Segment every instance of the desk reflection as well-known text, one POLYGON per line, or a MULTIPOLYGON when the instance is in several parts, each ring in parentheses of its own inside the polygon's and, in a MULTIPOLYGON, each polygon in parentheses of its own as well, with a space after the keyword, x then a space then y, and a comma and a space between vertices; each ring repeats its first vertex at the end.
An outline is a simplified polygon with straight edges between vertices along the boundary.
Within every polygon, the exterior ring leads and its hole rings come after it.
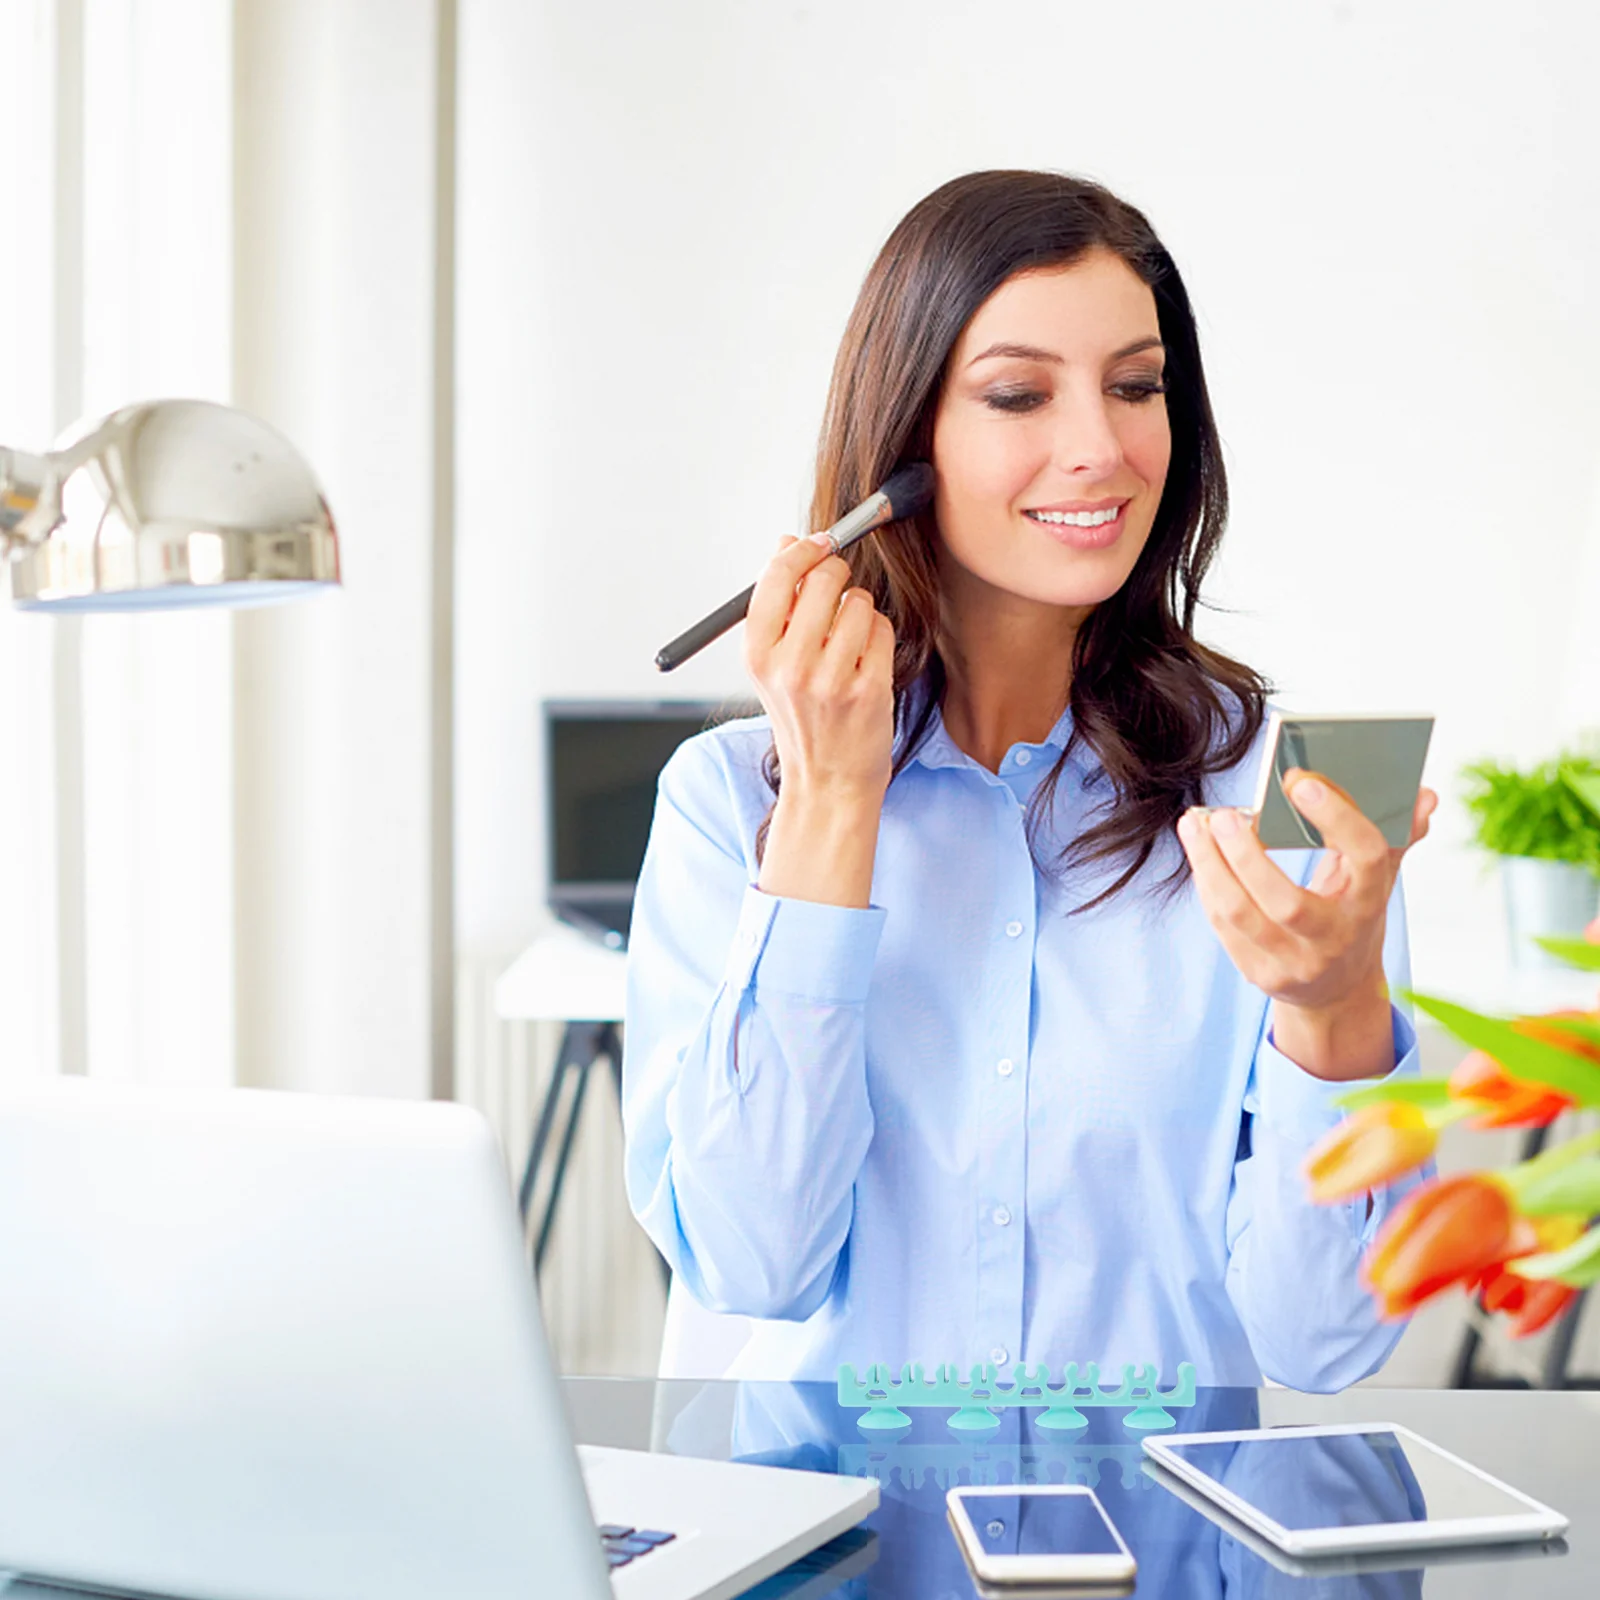
MULTIPOLYGON (((1277 1569, 1160 1485, 1145 1470, 1139 1436, 1123 1428, 1120 1412, 1091 1412, 1088 1427, 1067 1434, 1034 1428, 1031 1413, 1008 1410, 986 1436, 958 1438, 947 1428, 943 1411, 919 1412, 899 1438, 869 1438, 856 1427, 857 1412, 840 1409, 832 1384, 739 1383, 730 1426, 725 1392, 703 1391, 673 1419, 661 1444, 683 1454, 730 1454, 734 1459, 877 1478, 883 1500, 867 1525, 879 1533, 879 1559, 872 1569, 837 1588, 830 1600, 971 1600, 975 1587, 946 1520, 945 1491, 958 1484, 1081 1483, 1092 1486, 1138 1562, 1137 1592, 1172 1600, 1285 1600, 1414 1600, 1422 1594, 1422 1570, 1298 1577, 1277 1569)), ((1177 1417, 1182 1432, 1251 1429, 1260 1425, 1256 1390, 1202 1390, 1195 1405, 1177 1417)), ((1334 1481, 1307 1484, 1307 1497, 1333 1493, 1397 1498, 1395 1515, 1406 1516, 1408 1487, 1395 1477, 1372 1472, 1364 1461, 1334 1465, 1334 1481)))

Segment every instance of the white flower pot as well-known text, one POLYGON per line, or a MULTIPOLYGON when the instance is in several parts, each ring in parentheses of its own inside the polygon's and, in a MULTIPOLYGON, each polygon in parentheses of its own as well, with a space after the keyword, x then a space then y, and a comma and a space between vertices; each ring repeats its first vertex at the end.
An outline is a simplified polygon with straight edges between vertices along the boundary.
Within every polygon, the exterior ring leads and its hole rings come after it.
POLYGON ((1563 968, 1564 964, 1532 942, 1536 936, 1578 937, 1600 910, 1600 881, 1581 865, 1530 857, 1504 856, 1500 862, 1505 894, 1512 969, 1520 970, 1563 968))

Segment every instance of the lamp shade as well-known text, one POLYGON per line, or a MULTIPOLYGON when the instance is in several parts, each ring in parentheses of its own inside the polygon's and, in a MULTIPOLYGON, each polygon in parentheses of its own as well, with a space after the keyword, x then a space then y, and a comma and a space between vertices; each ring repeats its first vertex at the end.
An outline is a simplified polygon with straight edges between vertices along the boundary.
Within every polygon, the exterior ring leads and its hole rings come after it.
POLYGON ((289 598, 340 582, 338 540, 331 514, 308 466, 292 445, 266 423, 237 409, 206 401, 168 400, 127 406, 69 435, 46 457, 12 459, 33 466, 35 504, 12 532, 11 586, 18 608, 62 612, 121 611, 203 605, 251 605, 289 598))

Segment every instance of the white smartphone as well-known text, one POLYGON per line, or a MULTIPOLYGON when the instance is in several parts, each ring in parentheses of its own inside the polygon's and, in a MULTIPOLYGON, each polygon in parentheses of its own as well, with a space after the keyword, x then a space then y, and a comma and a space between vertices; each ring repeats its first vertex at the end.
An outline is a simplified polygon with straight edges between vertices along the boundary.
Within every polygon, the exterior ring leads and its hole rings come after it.
POLYGON ((1135 1560, 1090 1487, 1075 1485, 1013 1485, 957 1487, 947 1493, 948 1515, 973 1575, 984 1585, 1114 1585, 1130 1583, 1137 1570, 1135 1560))
POLYGON ((1567 1529, 1567 1518, 1397 1424, 1360 1423, 1285 1427, 1144 1439, 1143 1448, 1152 1459, 1292 1557, 1320 1557, 1395 1550, 1554 1539, 1567 1529))
POLYGON ((1281 786, 1284 773, 1294 768, 1318 772, 1343 789, 1362 813, 1379 827, 1391 848, 1404 848, 1409 842, 1413 816, 1434 720, 1427 714, 1364 715, 1271 713, 1254 805, 1258 838, 1266 848, 1322 848, 1321 833, 1289 802, 1281 786))

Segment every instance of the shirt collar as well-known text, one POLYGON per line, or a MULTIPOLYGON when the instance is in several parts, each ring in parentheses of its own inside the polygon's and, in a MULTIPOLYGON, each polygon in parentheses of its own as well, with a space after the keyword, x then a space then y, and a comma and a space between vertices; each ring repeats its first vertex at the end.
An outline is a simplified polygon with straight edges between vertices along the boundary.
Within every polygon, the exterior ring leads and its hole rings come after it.
MULTIPOLYGON (((931 770, 950 767, 960 767, 985 770, 955 743, 945 727, 941 707, 935 705, 924 733, 908 764, 918 764, 931 770)), ((1066 749, 1073 730, 1072 714, 1069 707, 1062 714, 1043 742, 1029 748, 1046 753, 1045 771, 1052 767, 1066 749)), ((909 691, 906 704, 906 726, 914 725, 924 706, 930 688, 925 674, 909 691)), ((1091 752, 1080 742, 1068 764, 1085 774, 1096 764, 1091 752)))

